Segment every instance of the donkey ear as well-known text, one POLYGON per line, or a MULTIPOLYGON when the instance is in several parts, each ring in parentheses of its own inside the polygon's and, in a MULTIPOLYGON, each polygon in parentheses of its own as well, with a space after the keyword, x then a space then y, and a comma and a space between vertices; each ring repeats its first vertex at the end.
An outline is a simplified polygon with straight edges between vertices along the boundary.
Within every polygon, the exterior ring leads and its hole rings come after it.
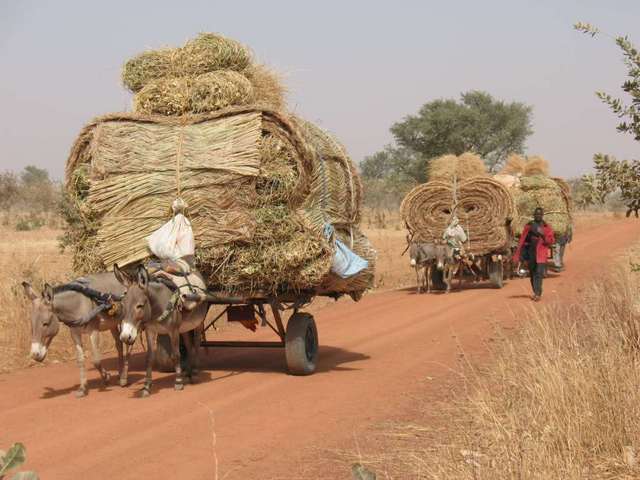
POLYGON ((114 266, 113 271, 114 275, 118 282, 125 286, 129 286, 132 282, 131 283, 131 279, 127 273, 120 269, 116 263, 114 266))
POLYGON ((140 265, 137 270, 137 278, 138 284, 141 288, 146 289, 147 289, 150 281, 149 276, 149 274, 146 268, 142 265, 140 265))
POLYGON ((36 299, 38 297, 36 293, 33 289, 30 283, 26 281, 23 281, 22 284, 25 294, 28 299, 32 301, 36 299))
POLYGON ((53 293, 53 288, 50 284, 46 283, 45 283, 42 295, 43 298, 46 303, 51 304, 53 301, 54 291, 53 293))

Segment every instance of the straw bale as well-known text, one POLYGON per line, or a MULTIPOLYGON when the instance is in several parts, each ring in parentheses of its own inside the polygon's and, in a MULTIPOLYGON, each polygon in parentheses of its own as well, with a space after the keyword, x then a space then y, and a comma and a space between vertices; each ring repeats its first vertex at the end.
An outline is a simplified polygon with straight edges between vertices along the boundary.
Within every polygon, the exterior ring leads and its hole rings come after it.
POLYGON ((323 235, 308 220, 303 210, 291 211, 284 206, 261 207, 255 211, 256 227, 251 242, 238 242, 212 249, 198 248, 198 264, 201 271, 210 284, 225 292, 231 293, 260 291, 266 293, 307 290, 311 287, 320 283, 330 269, 333 253, 330 245, 323 235))
POLYGON ((549 164, 543 157, 539 156, 533 156, 528 157, 524 170, 524 176, 531 176, 540 175, 549 176, 549 164))
POLYGON ((165 78, 189 76, 195 76, 218 70, 231 70, 240 71, 246 68, 251 62, 251 54, 248 49, 236 41, 216 34, 204 33, 194 39, 187 42, 184 47, 148 51, 140 54, 127 61, 123 67, 122 76, 123 84, 134 93, 139 91, 149 83, 153 81, 165 78))
POLYGON ((511 241, 510 224, 516 213, 513 197, 501 183, 488 177, 472 177, 457 184, 457 191, 454 193, 454 186, 451 182, 432 181, 418 186, 408 193, 401 204, 401 215, 415 240, 431 243, 441 241, 444 231, 455 214, 460 222, 467 232, 469 237, 468 243, 465 248, 471 253, 478 255, 495 252, 502 252, 508 249, 511 241))
POLYGON ((427 176, 430 181, 451 181, 455 178, 459 181, 472 177, 486 175, 487 173, 486 166, 480 157, 473 153, 468 152, 458 156, 449 154, 430 160, 428 166, 427 176))
MULTIPOLYGON (((66 169, 67 193, 79 199, 72 213, 83 217, 81 221, 69 225, 77 268, 81 271, 133 263, 149 257, 144 238, 170 218, 170 205, 177 195, 186 200, 196 239, 197 266, 204 274, 210 287, 229 292, 273 292, 304 290, 327 293, 348 293, 357 298, 373 283, 373 253, 354 222, 336 226, 336 231, 372 262, 370 269, 351 279, 337 279, 329 273, 334 249, 323 233, 324 222, 331 218, 332 210, 321 210, 323 202, 308 200, 319 190, 313 186, 321 164, 317 147, 297 123, 277 112, 253 107, 236 107, 209 114, 183 118, 121 114, 100 117, 83 129, 72 150, 66 169), (94 245, 87 241, 87 227, 93 227, 94 245), (83 171, 86 183, 75 178, 83 171), (88 262, 89 253, 98 262, 88 262)), ((352 184, 360 184, 353 165, 343 159, 332 163, 341 167, 331 174, 338 178, 352 175, 352 184)), ((354 206, 345 201, 341 218, 360 218, 350 210, 354 206)), ((330 196, 345 192, 329 188, 329 205, 339 204, 330 196)), ((325 185, 334 181, 325 178, 325 185)))
POLYGON ((345 149, 333 136, 316 125, 303 119, 294 117, 294 121, 299 125, 306 139, 314 147, 316 154, 311 183, 311 194, 304 205, 306 209, 323 213, 323 220, 330 223, 337 229, 350 226, 359 223, 361 218, 362 198, 363 187, 355 166, 345 149))
POLYGON ((503 174, 517 176, 522 176, 525 171, 526 160, 521 155, 515 154, 511 154, 507 159, 505 165, 499 174, 503 174))
POLYGON ((566 234, 572 221, 570 204, 561 187, 552 179, 543 175, 522 176, 520 188, 512 190, 517 206, 519 215, 514 224, 517 233, 521 232, 525 224, 531 220, 536 207, 542 207, 545 212, 545 221, 550 224, 556 234, 566 234))
POLYGON ((247 78, 238 72, 226 70, 220 70, 193 77, 165 78, 150 82, 134 96, 134 112, 144 114, 179 115, 205 113, 211 112, 234 105, 246 105, 254 99, 253 87, 247 78))
POLYGON ((123 67, 122 76, 122 81, 126 88, 133 92, 137 92, 150 82, 170 76, 173 70, 174 58, 178 50, 167 48, 166 49, 154 50, 149 51, 139 54, 127 61, 123 67))
POLYGON ((250 65, 242 72, 252 85, 254 91, 250 102, 257 104, 276 110, 284 110, 286 106, 285 98, 286 90, 280 77, 265 65, 255 64, 250 65))

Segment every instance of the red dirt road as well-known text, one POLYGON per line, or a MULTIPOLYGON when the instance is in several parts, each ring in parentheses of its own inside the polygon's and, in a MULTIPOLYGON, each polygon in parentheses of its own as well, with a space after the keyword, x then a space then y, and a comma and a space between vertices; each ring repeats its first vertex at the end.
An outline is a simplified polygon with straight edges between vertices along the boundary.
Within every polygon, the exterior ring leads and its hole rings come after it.
MULTIPOLYGON (((320 457, 325 449, 339 448, 356 449, 354 437, 376 423, 410 414, 415 407, 415 398, 441 393, 451 379, 460 351, 479 360, 485 354, 484 342, 492 333, 490 323, 513 324, 514 313, 530 305, 528 280, 513 280, 502 291, 476 287, 447 295, 418 295, 406 290, 371 294, 358 303, 342 302, 315 312, 322 347, 318 372, 310 377, 286 376, 282 350, 222 350, 203 358, 203 368, 198 385, 187 385, 183 392, 173 391, 173 375, 155 373, 154 392, 147 400, 136 397, 142 381, 142 358, 136 358, 131 378, 135 383, 125 390, 114 385, 100 391, 95 370, 90 370, 90 396, 76 400, 72 392, 77 386, 78 373, 74 363, 27 369, 0 377, 0 448, 19 440, 27 446, 28 461, 26 468, 37 470, 43 479, 192 479, 349 478, 347 471, 333 465, 330 472, 320 457)), ((623 219, 578 233, 567 253, 568 271, 545 281, 545 303, 572 296, 585 279, 597 275, 607 259, 639 239, 640 222, 623 219)), ((249 338, 263 337, 265 329, 249 338)), ((112 358, 108 366, 114 370, 112 358)))

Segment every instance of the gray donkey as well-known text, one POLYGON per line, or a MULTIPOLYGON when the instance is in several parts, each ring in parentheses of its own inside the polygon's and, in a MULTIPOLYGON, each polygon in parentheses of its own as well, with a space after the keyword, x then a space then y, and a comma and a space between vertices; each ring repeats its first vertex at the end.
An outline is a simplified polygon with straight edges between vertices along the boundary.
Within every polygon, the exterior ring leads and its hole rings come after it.
POLYGON ((128 384, 128 365, 129 347, 123 353, 123 345, 119 338, 118 326, 122 317, 121 312, 110 316, 105 309, 96 308, 96 303, 88 296, 70 287, 76 286, 83 290, 115 296, 123 295, 125 289, 112 273, 98 273, 65 285, 54 287, 46 283, 42 295, 38 295, 27 281, 22 283, 26 295, 32 304, 31 325, 32 339, 30 355, 35 361, 42 362, 45 358, 51 342, 58 332, 60 322, 69 327, 76 348, 77 362, 80 372, 80 386, 76 393, 77 398, 87 395, 87 382, 84 353, 82 345, 82 334, 89 334, 94 365, 99 372, 105 386, 109 381, 110 375, 102 365, 99 344, 99 331, 111 330, 118 353, 118 367, 121 387, 128 384))
POLYGON ((441 244, 418 242, 410 241, 409 248, 410 263, 416 272, 418 293, 425 291, 430 294, 432 287, 432 274, 435 266, 439 271, 444 269, 446 258, 446 246, 441 244))
POLYGON ((175 389, 180 391, 184 388, 179 349, 179 340, 181 335, 187 348, 189 377, 195 375, 197 356, 197 350, 190 332, 200 329, 205 319, 209 305, 202 303, 197 303, 190 309, 183 308, 183 295, 186 291, 173 289, 166 283, 150 277, 147 269, 143 266, 138 267, 135 281, 115 265, 114 274, 126 289, 126 294, 122 302, 122 318, 120 338, 124 343, 131 345, 135 342, 140 330, 144 329, 147 341, 146 378, 142 393, 143 397, 149 396, 152 382, 153 348, 152 334, 161 334, 170 336, 172 349, 171 358, 176 372, 175 389))

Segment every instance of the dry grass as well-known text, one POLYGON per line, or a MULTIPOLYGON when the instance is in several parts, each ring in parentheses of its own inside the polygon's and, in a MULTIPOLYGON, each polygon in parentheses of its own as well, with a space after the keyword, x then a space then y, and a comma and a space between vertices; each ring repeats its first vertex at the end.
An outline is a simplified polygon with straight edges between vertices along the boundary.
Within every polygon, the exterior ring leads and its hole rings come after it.
MULTIPOLYGON (((61 231, 44 228, 36 231, 18 232, 3 227, 0 231, 0 267, 5 277, 0 287, 0 373, 29 365, 28 353, 30 346, 30 328, 29 305, 23 294, 21 282, 25 280, 31 281, 38 291, 45 281, 52 283, 65 279, 70 269, 71 260, 69 255, 60 255, 56 238, 61 231)), ((47 361, 63 360, 73 356, 72 342, 68 330, 62 329, 60 335, 53 343, 47 361)))
POLYGON ((640 276, 630 271, 628 259, 638 257, 639 248, 586 290, 579 302, 532 311, 514 338, 504 340, 496 353, 495 362, 484 372, 467 374, 468 393, 461 396, 459 400, 438 410, 445 428, 439 430, 413 425, 395 428, 390 434, 399 440, 387 455, 370 459, 376 470, 388 472, 386 478, 446 479, 628 479, 640 477, 640 467, 635 459, 640 447, 640 405, 637 394, 640 381, 640 303, 637 298, 640 276))
POLYGON ((429 181, 437 181, 452 182, 455 177, 458 181, 477 176, 482 176, 487 175, 486 166, 480 156, 470 152, 466 152, 459 156, 456 156, 451 154, 442 156, 432 160, 428 163, 427 176, 429 181))

